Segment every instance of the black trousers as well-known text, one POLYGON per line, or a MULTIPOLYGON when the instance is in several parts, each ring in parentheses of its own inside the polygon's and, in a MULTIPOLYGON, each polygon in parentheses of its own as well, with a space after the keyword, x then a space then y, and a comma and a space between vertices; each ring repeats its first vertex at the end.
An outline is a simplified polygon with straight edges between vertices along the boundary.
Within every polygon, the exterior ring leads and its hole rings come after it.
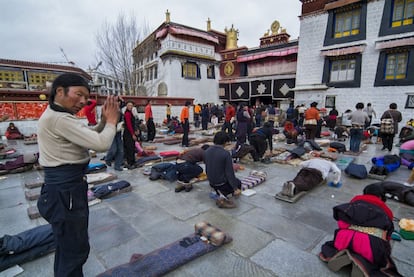
POLYGON ((307 124, 305 124, 305 129, 306 139, 314 140, 316 136, 317 130, 317 125, 307 124))
POLYGON ((124 130, 123 136, 124 150, 124 157, 126 158, 127 164, 131 166, 135 164, 135 141, 134 141, 132 136, 129 132, 128 130, 124 130))
POLYGON ((252 145, 255 149, 257 154, 257 157, 253 157, 255 161, 256 160, 262 158, 267 149, 268 146, 267 145, 266 139, 262 136, 257 134, 252 134, 249 141, 251 146, 252 145))
POLYGON ((292 180, 295 185, 296 189, 295 193, 297 193, 301 191, 309 191, 311 190, 323 181, 323 178, 321 173, 319 170, 311 168, 302 168, 298 173, 296 177, 292 180))
POLYGON ((177 164, 176 169, 176 170, 178 174, 178 180, 182 181, 187 183, 192 179, 199 176, 203 171, 203 170, 199 165, 188 162, 184 162, 184 163, 177 164))
POLYGON ((184 123, 182 123, 183 132, 182 143, 183 146, 189 146, 189 141, 188 137, 189 133, 189 123, 187 119, 184 123))
POLYGON ((222 131, 226 132, 229 136, 230 140, 234 141, 234 134, 232 128, 232 123, 231 125, 230 121, 225 121, 222 127, 222 131))
POLYGON ((51 224, 56 245, 54 268, 54 274, 59 277, 74 276, 83 276, 82 266, 86 261, 88 257, 90 249, 88 238, 88 220, 89 212, 87 196, 88 185, 84 176, 86 165, 65 165, 54 168, 44 168, 45 176, 45 182, 41 190, 41 194, 38 201, 38 208, 41 215, 51 224))
POLYGON ((147 122, 146 121, 147 129, 147 133, 148 135, 147 140, 150 141, 154 140, 156 134, 156 130, 155 125, 153 121, 153 118, 149 118, 147 122))
POLYGON ((393 134, 381 134, 382 141, 383 145, 383 148, 388 149, 390 151, 392 150, 393 144, 393 140, 395 135, 393 134))
MULTIPOLYGON (((222 195, 226 196, 233 193, 235 189, 228 183, 223 183, 225 184, 217 185, 210 184, 211 187, 215 190, 217 194, 221 193, 222 195)), ((237 188, 240 189, 241 189, 241 185, 237 188)))

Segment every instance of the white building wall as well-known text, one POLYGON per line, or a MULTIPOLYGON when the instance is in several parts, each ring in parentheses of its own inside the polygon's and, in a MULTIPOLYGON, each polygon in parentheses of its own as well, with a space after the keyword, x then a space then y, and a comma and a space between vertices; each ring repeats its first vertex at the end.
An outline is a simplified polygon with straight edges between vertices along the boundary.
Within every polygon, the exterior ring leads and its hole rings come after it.
POLYGON ((325 14, 305 17, 301 19, 300 24, 299 46, 296 76, 296 87, 312 84, 321 84, 324 60, 319 51, 322 49, 328 17, 327 13, 325 14))
POLYGON ((366 104, 370 102, 377 114, 377 118, 373 120, 379 123, 379 118, 385 110, 387 110, 390 103, 395 102, 403 116, 403 120, 400 124, 400 128, 409 119, 414 117, 414 113, 413 109, 404 109, 408 93, 414 94, 414 86, 392 86, 374 87, 375 80, 380 50, 375 49, 376 42, 401 37, 413 36, 414 33, 408 33, 395 35, 384 37, 378 37, 379 30, 381 23, 385 0, 380 1, 371 1, 368 3, 367 10, 366 40, 337 45, 333 45, 328 47, 323 47, 323 43, 325 36, 326 26, 328 19, 328 13, 319 14, 314 16, 306 16, 301 19, 297 72, 296 77, 296 88, 308 86, 317 84, 321 85, 324 62, 324 58, 321 54, 321 50, 325 50, 354 45, 366 44, 366 48, 362 53, 361 76, 361 84, 359 88, 329 88, 326 90, 304 90, 295 92, 295 104, 305 103, 307 105, 314 101, 319 103, 318 107, 324 107, 325 103, 325 96, 335 96, 337 108, 340 114, 348 109, 355 110, 355 105, 359 102, 366 104))
MULTIPOLYGON (((200 68, 201 79, 186 79, 181 76, 182 72, 181 65, 184 62, 194 60, 190 57, 175 57, 159 58, 164 52, 172 50, 177 51, 191 55, 200 55, 209 57, 216 60, 220 60, 220 55, 214 51, 214 47, 210 45, 187 41, 168 35, 161 43, 161 47, 158 53, 158 57, 151 64, 158 63, 158 75, 157 79, 145 81, 144 85, 147 87, 147 96, 158 96, 158 86, 163 81, 167 86, 167 97, 186 97, 195 98, 194 103, 219 103, 218 93, 219 71, 218 65, 215 65, 215 79, 207 79, 207 66, 215 63, 213 61, 209 62, 208 61, 202 62, 198 60, 196 61, 200 68)), ((144 68, 150 64, 142 65, 144 68)))

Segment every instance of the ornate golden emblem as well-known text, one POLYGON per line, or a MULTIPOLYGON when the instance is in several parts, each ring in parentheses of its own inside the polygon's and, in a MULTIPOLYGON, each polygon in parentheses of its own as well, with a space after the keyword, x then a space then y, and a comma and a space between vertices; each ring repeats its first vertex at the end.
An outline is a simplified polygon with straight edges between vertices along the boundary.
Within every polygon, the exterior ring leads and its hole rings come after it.
POLYGON ((234 66, 233 62, 227 62, 224 68, 224 74, 227 76, 231 76, 234 72, 234 66))

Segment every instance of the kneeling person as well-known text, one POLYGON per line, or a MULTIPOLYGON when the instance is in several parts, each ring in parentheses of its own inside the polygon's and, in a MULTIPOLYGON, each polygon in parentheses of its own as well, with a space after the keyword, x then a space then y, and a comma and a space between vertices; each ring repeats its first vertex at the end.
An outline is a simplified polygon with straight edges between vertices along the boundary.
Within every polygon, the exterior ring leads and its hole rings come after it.
POLYGON ((192 188, 191 180, 199 176, 204 170, 196 163, 203 162, 204 158, 204 151, 210 146, 206 144, 199 148, 194 148, 187 151, 180 155, 176 162, 177 166, 176 169, 178 174, 177 179, 178 179, 176 189, 175 187, 175 192, 180 192, 184 190, 187 192, 191 191, 193 187, 192 188))
POLYGON ((206 168, 206 174, 211 186, 219 196, 219 198, 216 203, 219 208, 235 208, 235 203, 226 197, 230 194, 236 195, 240 194, 241 182, 235 175, 233 167, 232 158, 229 152, 225 150, 223 146, 231 140, 225 132, 221 131, 214 136, 214 145, 209 147, 204 154, 204 160, 206 168))
POLYGON ((335 163, 322 159, 316 158, 301 162, 299 165, 301 168, 295 178, 291 181, 286 182, 283 186, 282 192, 281 193, 286 196, 292 197, 302 191, 307 191, 311 190, 319 184, 328 177, 329 173, 332 173, 333 177, 332 181, 335 186, 339 183, 341 176, 341 172, 335 163))

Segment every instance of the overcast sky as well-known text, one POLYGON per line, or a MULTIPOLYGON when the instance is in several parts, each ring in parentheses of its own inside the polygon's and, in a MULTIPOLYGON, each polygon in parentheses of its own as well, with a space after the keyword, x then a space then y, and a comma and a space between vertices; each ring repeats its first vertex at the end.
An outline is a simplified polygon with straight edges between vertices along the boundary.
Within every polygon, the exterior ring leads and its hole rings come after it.
POLYGON ((259 39, 267 31, 274 20, 278 20, 291 36, 291 39, 297 39, 299 34, 299 17, 301 10, 301 2, 297 0, 248 0, 204 0, 178 0, 174 1, 158 0, 22 0, 14 1, 0 0, 1 8, 0 24, 1 28, 0 37, 0 58, 29 61, 58 63, 66 61, 59 47, 63 49, 68 59, 85 70, 96 65, 96 45, 95 40, 97 32, 100 31, 105 20, 111 24, 115 23, 117 17, 121 14, 128 15, 132 14, 136 17, 137 25, 148 24, 151 32, 165 20, 165 11, 169 9, 171 16, 171 21, 196 28, 206 30, 206 21, 210 17, 212 29, 223 32, 225 27, 229 27, 233 24, 235 28, 239 30, 239 37, 238 46, 246 46, 250 48, 259 46, 259 39))

